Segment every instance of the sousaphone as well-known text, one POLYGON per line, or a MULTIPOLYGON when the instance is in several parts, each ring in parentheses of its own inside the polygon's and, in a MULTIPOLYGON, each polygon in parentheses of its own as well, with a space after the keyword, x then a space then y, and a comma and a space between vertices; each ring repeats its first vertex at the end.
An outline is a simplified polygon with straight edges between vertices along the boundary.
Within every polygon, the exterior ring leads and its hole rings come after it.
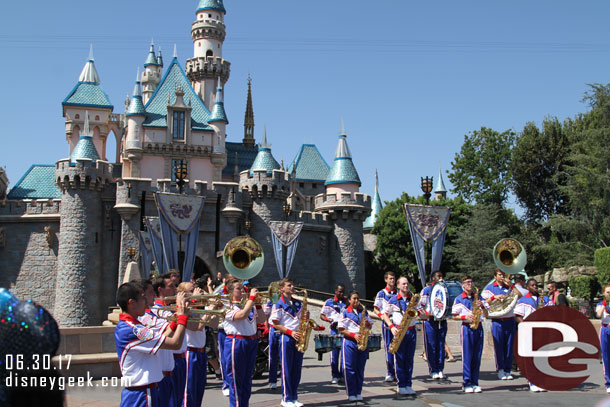
MULTIPOLYGON (((495 246, 492 254, 495 265, 502 271, 507 274, 517 274, 523 270, 527 260, 526 252, 522 245, 517 240, 506 238, 499 241, 495 246)), ((514 308, 520 296, 519 292, 516 288, 512 288, 505 298, 491 302, 488 311, 489 318, 500 318, 511 312, 514 308)))
POLYGON ((238 236, 229 241, 226 245, 223 252, 223 263, 228 273, 237 278, 243 280, 249 280, 259 274, 262 269, 264 262, 264 254, 262 248, 258 242, 249 236, 238 236))

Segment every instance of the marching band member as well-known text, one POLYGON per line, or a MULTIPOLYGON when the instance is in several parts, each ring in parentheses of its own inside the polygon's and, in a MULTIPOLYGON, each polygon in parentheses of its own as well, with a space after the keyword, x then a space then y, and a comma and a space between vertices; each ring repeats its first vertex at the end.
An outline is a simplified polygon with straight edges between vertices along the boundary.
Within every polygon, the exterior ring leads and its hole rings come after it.
POLYGON ((273 325, 269 320, 274 303, 270 300, 268 300, 264 308, 264 312, 266 316, 266 326, 268 326, 268 345, 269 349, 268 368, 269 371, 268 376, 269 389, 277 389, 277 378, 279 355, 279 351, 281 339, 280 334, 273 326, 273 325))
MULTIPOLYGON (((516 320, 520 323, 538 309, 540 300, 538 292, 538 288, 537 281, 533 279, 529 279, 526 285, 528 292, 527 294, 519 299, 515 308, 514 312, 516 320)), ((546 390, 539 387, 530 382, 529 385, 531 392, 545 392, 546 390)), ((542 296, 541 303, 542 306, 553 305, 547 296, 542 296)))
MULTIPOLYGON (((157 354, 162 363, 163 379, 159 384, 159 398, 162 406, 176 407, 176 398, 173 379, 173 372, 175 368, 174 353, 172 350, 161 349, 157 354)), ((176 288, 168 273, 164 275, 156 278, 152 282, 154 294, 158 298, 164 298, 176 295, 176 288)), ((164 300, 154 300, 151 310, 151 314, 156 318, 158 322, 167 320, 165 319, 173 314, 171 311, 158 309, 166 304, 164 300)), ((175 331, 176 327, 176 322, 169 325, 171 331, 175 331)))
POLYGON ((481 318, 487 315, 486 308, 489 307, 480 295, 474 299, 473 286, 473 280, 471 276, 466 275, 462 277, 462 286, 464 290, 462 294, 456 298, 452 308, 453 319, 462 322, 461 340, 462 344, 463 378, 463 389, 464 393, 480 393, 482 390, 478 383, 483 345, 484 334, 482 324, 475 330, 470 327, 470 324, 473 320, 473 303, 479 301, 482 313, 481 318))
MULTIPOLYGON (((516 323, 513 310, 511 310, 501 317, 489 317, 492 321, 492 334, 494 345, 495 360, 498 378, 502 380, 513 380, 511 373, 513 357, 513 346, 516 333, 516 323)), ((510 292, 516 288, 506 282, 506 274, 497 267, 494 274, 495 281, 489 284, 482 293, 482 296, 488 304, 502 300, 509 295, 510 292)), ((522 294, 517 290, 519 297, 522 294)))
MULTIPOLYGON (((335 289, 335 296, 332 298, 326 301, 321 311, 321 320, 330 322, 330 333, 333 335, 338 335, 339 333, 337 329, 339 320, 343 311, 346 307, 345 290, 345 286, 342 284, 338 284, 335 289)), ((340 349, 333 347, 330 357, 331 359, 331 366, 332 384, 337 384, 342 378, 343 374, 341 366, 341 354, 340 349)))
POLYGON ((605 380, 606 392, 610 394, 610 372, 607 370, 610 365, 610 326, 609 328, 610 320, 610 309, 607 300, 610 295, 610 285, 604 285, 602 292, 603 300, 597 304, 596 311, 597 317, 601 319, 600 341, 605 380))
POLYGON ((251 394, 252 380, 256 359, 258 345, 257 334, 257 321, 265 321, 265 316, 260 305, 255 305, 257 289, 253 287, 243 309, 235 302, 241 302, 245 292, 242 283, 236 279, 227 284, 228 291, 232 294, 234 302, 225 314, 224 325, 226 336, 223 358, 229 361, 228 366, 231 372, 232 384, 230 388, 230 407, 248 407, 251 394))
MULTIPOLYGON (((382 319, 383 311, 392 296, 396 296, 396 290, 395 286, 396 276, 393 271, 388 271, 384 273, 384 280, 386 283, 386 287, 377 293, 374 305, 374 312, 382 319)), ((386 359, 387 373, 384 382, 394 382, 395 380, 394 355, 388 352, 388 348, 392 338, 392 334, 389 328, 384 322, 382 325, 382 333, 384 345, 383 344, 386 359)))
MULTIPOLYGON (((228 361, 223 359, 224 352, 224 347, 226 336, 224 329, 224 321, 221 321, 218 328, 218 353, 220 361, 220 365, 222 381, 222 392, 225 397, 228 397, 230 393, 229 389, 231 380, 228 374, 228 361)), ((227 285, 230 281, 234 279, 230 274, 225 281, 225 285, 221 291, 223 295, 228 294, 227 285)))
POLYGON ((177 326, 174 335, 168 337, 163 333, 155 331, 141 324, 137 319, 145 314, 146 304, 146 297, 136 283, 123 283, 117 291, 117 300, 122 312, 119 317, 119 321, 115 329, 115 340, 122 375, 131 385, 122 390, 120 407, 153 407, 160 406, 158 396, 158 384, 163 378, 161 359, 155 355, 160 349, 178 349, 182 345, 187 319, 185 312, 187 308, 184 299, 184 295, 179 295, 176 301, 177 309, 177 326))
MULTIPOLYGON (((349 295, 349 306, 342 313, 342 317, 338 324, 338 330, 344 337, 342 348, 343 356, 343 368, 347 393, 349 401, 358 401, 363 400, 361 393, 363 385, 365 365, 369 353, 368 348, 362 351, 358 350, 358 343, 361 339, 359 332, 361 323, 362 309, 359 299, 359 293, 353 290, 349 295)), ((372 327, 372 321, 366 312, 365 316, 367 329, 372 327)))
MULTIPOLYGON (((302 407, 304 404, 298 401, 298 387, 300 382, 303 358, 303 353, 298 352, 296 348, 296 344, 301 338, 302 334, 298 331, 302 312, 302 305, 301 301, 291 299, 294 292, 293 281, 288 278, 284 278, 278 282, 282 295, 279 301, 273 307, 270 318, 276 330, 282 334, 280 347, 282 376, 281 375, 283 396, 281 404, 284 407, 302 407)), ((305 318, 309 318, 308 311, 305 318)))
MULTIPOLYGON (((416 328, 417 318, 413 318, 409 325, 397 352, 394 355, 395 370, 397 379, 398 393, 402 395, 415 395, 416 393, 412 388, 412 376, 417 334, 416 328)), ((409 284, 407 277, 399 277, 397 283, 398 294, 390 299, 385 309, 383 316, 383 320, 389 327, 394 337, 399 334, 399 327, 405 315, 404 314, 408 307, 412 296, 408 290, 409 284)))
POLYGON ((434 271, 431 276, 432 284, 426 287, 422 290, 419 304, 417 310, 424 316, 425 320, 423 324, 424 340, 424 348, 426 357, 429 367, 429 373, 432 379, 445 379, 446 377, 443 372, 445 361, 445 351, 447 328, 447 322, 445 318, 437 321, 432 314, 428 312, 430 307, 430 297, 434 284, 443 280, 443 273, 440 271, 434 271))

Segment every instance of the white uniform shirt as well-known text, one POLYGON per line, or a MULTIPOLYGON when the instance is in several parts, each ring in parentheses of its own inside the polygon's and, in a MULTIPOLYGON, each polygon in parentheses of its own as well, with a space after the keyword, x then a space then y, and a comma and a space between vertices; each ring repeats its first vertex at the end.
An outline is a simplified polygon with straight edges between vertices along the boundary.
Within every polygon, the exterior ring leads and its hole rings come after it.
MULTIPOLYGON (((338 323, 338 328, 342 328, 346 330, 351 333, 358 334, 360 330, 360 325, 362 310, 359 311, 355 310, 349 305, 343 312, 341 318, 338 323)), ((372 325, 373 322, 369 316, 367 311, 365 315, 366 320, 372 325)))
MULTIPOLYGON (((407 308, 411 299, 402 297, 400 292, 389 301, 383 311, 384 313, 388 315, 393 324, 397 326, 402 322, 403 317, 403 313, 407 308)), ((414 327, 417 323, 417 317, 413 317, 408 327, 414 327)), ((417 312, 417 306, 415 310, 417 312)))
POLYGON ((301 315, 302 302, 294 298, 290 301, 282 295, 279 301, 274 305, 271 313, 270 320, 275 324, 282 325, 288 329, 294 331, 299 328, 301 315))
POLYGON ((206 343, 206 334, 205 328, 199 331, 194 330, 186 329, 184 342, 185 342, 187 347, 200 348, 204 348, 206 343))
MULTIPOLYGON (((149 314, 139 318, 144 325, 151 324, 152 329, 161 334, 165 332, 170 323, 165 319, 158 317, 161 316, 167 317, 173 313, 171 311, 159 310, 159 305, 155 304, 151 310, 152 315, 149 314)), ((175 364, 172 350, 161 349, 157 352, 157 356, 161 361, 162 370, 168 372, 173 371, 175 364)))
POLYGON ((161 359, 155 356, 166 339, 165 335, 156 333, 152 329, 141 324, 136 320, 128 316, 123 320, 125 314, 121 314, 121 319, 115 329, 115 335, 116 347, 119 358, 119 364, 122 375, 127 381, 129 387, 142 386, 160 382, 163 378, 161 359))
POLYGON ((257 311, 255 307, 252 307, 249 314, 246 318, 239 320, 234 319, 236 313, 242 310, 241 309, 238 304, 232 304, 228 311, 226 312, 224 321, 225 321, 224 328, 227 335, 253 336, 257 334, 257 311))

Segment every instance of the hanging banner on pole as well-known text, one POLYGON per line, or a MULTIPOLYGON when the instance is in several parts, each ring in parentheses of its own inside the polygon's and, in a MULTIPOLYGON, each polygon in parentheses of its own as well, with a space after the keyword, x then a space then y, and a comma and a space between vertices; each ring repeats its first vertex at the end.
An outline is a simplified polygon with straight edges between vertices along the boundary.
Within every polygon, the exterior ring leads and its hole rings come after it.
POLYGON ((161 233, 160 223, 158 217, 145 217, 146 226, 148 231, 151 244, 152 254, 155 262, 155 266, 158 273, 160 275, 164 274, 168 271, 165 266, 161 233))
POLYGON ((274 251, 274 255, 280 279, 283 278, 288 277, 296 252, 299 236, 302 230, 303 226, 302 222, 274 221, 268 223, 272 236, 274 251), (283 269, 284 259, 284 254, 283 247, 286 247, 286 270, 283 269))
POLYGON ((432 242, 432 271, 436 271, 440 266, 444 244, 447 225, 450 213, 450 208, 439 206, 433 206, 410 204, 404 204, 403 208, 409 225, 409 228, 415 252, 420 279, 424 288, 427 280, 425 266, 426 262, 425 247, 425 242, 432 242))
POLYGON ((203 209, 204 201, 204 197, 179 194, 163 193, 156 192, 154 196, 158 208, 165 264, 168 269, 179 269, 178 254, 180 243, 184 237, 184 244, 182 248, 185 254, 182 272, 182 281, 190 281, 192 274, 196 256, 196 252, 198 241, 200 217, 203 209))
POLYGON ((151 273, 151 264, 153 259, 152 252, 152 242, 149 233, 144 231, 140 231, 139 235, 140 239, 140 253, 142 264, 143 275, 147 278, 149 278, 151 273))

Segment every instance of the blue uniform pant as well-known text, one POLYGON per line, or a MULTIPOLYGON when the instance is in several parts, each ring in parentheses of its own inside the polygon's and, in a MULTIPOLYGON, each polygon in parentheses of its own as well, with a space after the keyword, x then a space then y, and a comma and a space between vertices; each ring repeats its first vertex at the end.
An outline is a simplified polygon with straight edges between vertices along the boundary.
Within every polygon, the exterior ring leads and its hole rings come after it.
POLYGON ((491 329, 494 345, 496 369, 509 373, 512 369, 513 351, 513 347, 516 329, 516 322, 513 318, 505 320, 492 320, 492 329, 491 329))
POLYGON ((354 396, 361 395, 363 386, 365 365, 368 358, 369 350, 362 351, 358 350, 357 344, 355 341, 348 339, 344 339, 342 348, 343 356, 343 369, 347 394, 349 396, 354 396))
POLYGON ((481 325, 477 330, 473 330, 467 325, 462 325, 462 350, 463 372, 463 383, 464 387, 469 387, 478 385, 479 374, 480 370, 481 358, 483 347, 483 341, 484 333, 481 325))
POLYGON ((415 328, 407 330, 398 350, 394 356, 395 369, 398 387, 400 388, 412 386, 412 379, 414 356, 416 345, 417 332, 415 328))
POLYGON ((182 406, 185 386, 186 386, 186 362, 185 358, 175 358, 175 365, 174 370, 172 375, 173 383, 173 390, 174 394, 175 406, 182 406))
POLYGON ((386 359, 387 373, 388 376, 395 376, 394 359, 394 355, 389 352, 389 346, 393 338, 391 331, 386 325, 385 323, 382 323, 382 333, 384 345, 384 351, 386 359))
POLYGON ((151 388, 134 390, 130 390, 127 388, 123 388, 121 395, 121 400, 120 407, 160 407, 161 405, 158 398, 158 388, 151 388))
POLYGON ((161 406, 176 407, 174 403, 175 403, 175 398, 173 386, 173 380, 172 376, 165 376, 159 383, 158 392, 159 402, 161 406))
POLYGON ((231 373, 232 381, 229 388, 230 407, 248 407, 251 394, 252 384, 252 378, 256 361, 258 343, 257 339, 245 339, 226 337, 225 341, 223 358, 228 361, 228 369, 231 373))
POLYGON ((190 351, 186 351, 186 375, 187 379, 183 397, 183 407, 200 407, 203 399, 207 377, 207 355, 205 351, 200 352, 190 351))
POLYGON ((447 329, 447 320, 441 321, 424 321, 424 343, 426 356, 429 367, 429 373, 431 374, 441 372, 444 370, 445 358, 445 352, 444 352, 447 329))
MULTIPOLYGON (((331 375, 333 379, 339 379, 343 377, 342 360, 342 353, 340 348, 336 348, 333 342, 333 348, 330 354, 331 375)), ((331 329, 330 333, 333 335, 338 335, 338 331, 331 329)))
POLYGON ((303 353, 298 352, 296 348, 296 341, 291 337, 287 335, 281 335, 281 347, 280 351, 281 357, 282 387, 283 397, 283 401, 290 402, 298 400, 298 387, 300 383, 303 359, 303 353))
POLYGON ((269 331, 268 342, 269 340, 269 359, 268 361, 269 375, 268 379, 269 383, 276 383, 277 381, 278 364, 279 358, 279 351, 281 338, 281 334, 272 327, 271 327, 269 331))
POLYGON ((610 327, 606 327, 602 326, 600 332, 600 340, 602 356, 603 365, 604 369, 605 383, 606 388, 610 387, 610 327))
POLYGON ((224 329, 219 329, 218 334, 218 353, 220 360, 220 364, 222 380, 222 390, 229 388, 229 384, 231 380, 228 376, 228 361, 224 357, 224 349, 226 334, 224 329))

